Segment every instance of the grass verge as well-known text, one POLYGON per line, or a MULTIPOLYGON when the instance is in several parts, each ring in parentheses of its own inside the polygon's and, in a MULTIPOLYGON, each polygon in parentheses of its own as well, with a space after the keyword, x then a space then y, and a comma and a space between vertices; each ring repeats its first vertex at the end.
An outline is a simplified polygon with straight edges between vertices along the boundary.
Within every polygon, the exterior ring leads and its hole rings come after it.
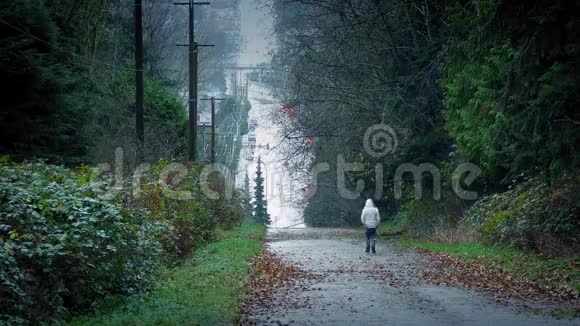
POLYGON ((477 261, 487 267, 493 267, 511 276, 532 281, 542 285, 552 285, 564 287, 580 292, 580 257, 561 259, 547 259, 537 255, 509 248, 496 246, 490 246, 480 243, 439 243, 422 240, 410 239, 406 238, 398 241, 399 245, 407 247, 419 248, 460 258, 467 261, 477 261))
POLYGON ((132 296, 121 302, 110 302, 107 308, 103 308, 95 315, 77 318, 70 324, 75 325, 204 325, 231 324, 237 322, 240 318, 238 306, 243 297, 243 285, 250 272, 249 260, 262 249, 262 240, 265 234, 265 228, 258 224, 247 222, 231 230, 221 232, 217 241, 198 250, 193 257, 181 266, 163 272, 159 286, 154 290, 145 294, 132 296))
POLYGON ((378 227, 377 232, 382 235, 383 234, 387 234, 394 233, 402 231, 401 227, 393 222, 392 221, 388 221, 388 222, 381 223, 378 227))
MULTIPOLYGON (((383 235, 388 236, 393 234, 394 233, 402 233, 403 229, 397 224, 391 221, 387 221, 389 222, 381 222, 377 228, 377 231, 379 235, 383 235)), ((367 228, 363 225, 362 224, 358 229, 363 231, 367 228)))

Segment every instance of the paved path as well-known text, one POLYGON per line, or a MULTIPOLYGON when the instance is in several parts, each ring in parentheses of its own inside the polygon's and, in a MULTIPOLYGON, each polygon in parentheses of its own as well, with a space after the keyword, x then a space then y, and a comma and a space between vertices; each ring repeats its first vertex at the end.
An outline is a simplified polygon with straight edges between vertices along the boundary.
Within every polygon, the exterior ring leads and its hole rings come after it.
POLYGON ((376 255, 364 253, 364 242, 357 230, 325 229, 288 229, 270 231, 266 245, 287 263, 295 265, 317 276, 292 290, 278 289, 277 293, 282 303, 269 308, 255 309, 250 316, 258 325, 483 325, 578 325, 578 322, 535 315, 522 309, 496 303, 488 297, 472 290, 430 285, 419 280, 417 266, 420 257, 414 251, 397 247, 387 242, 379 242, 376 255))

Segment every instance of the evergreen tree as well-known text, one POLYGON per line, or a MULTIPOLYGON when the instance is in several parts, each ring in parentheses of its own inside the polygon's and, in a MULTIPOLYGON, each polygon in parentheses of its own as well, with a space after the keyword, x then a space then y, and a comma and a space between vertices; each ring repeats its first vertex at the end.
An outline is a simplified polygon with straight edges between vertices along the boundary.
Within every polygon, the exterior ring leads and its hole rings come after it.
POLYGON ((264 189, 264 179, 262 175, 261 164, 261 159, 262 158, 258 157, 255 182, 254 193, 254 217, 259 223, 263 223, 265 225, 270 225, 271 222, 270 217, 267 211, 267 202, 265 198, 264 189))
POLYGON ((253 209, 251 200, 250 185, 250 179, 247 171, 246 170, 245 176, 244 183, 242 188, 241 195, 242 206, 247 217, 251 217, 253 214, 253 209))
POLYGON ((244 183, 243 188, 244 192, 248 194, 249 194, 250 182, 250 180, 248 172, 246 169, 244 183))

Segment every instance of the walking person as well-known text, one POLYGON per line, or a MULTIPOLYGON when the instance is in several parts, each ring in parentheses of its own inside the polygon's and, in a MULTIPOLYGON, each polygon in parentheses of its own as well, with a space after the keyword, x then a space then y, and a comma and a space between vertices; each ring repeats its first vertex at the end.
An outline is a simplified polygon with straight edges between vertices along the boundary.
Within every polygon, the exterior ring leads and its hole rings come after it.
POLYGON ((380 222, 380 217, 378 208, 373 203, 372 199, 367 199, 365 206, 362 211, 361 217, 361 221, 366 227, 366 248, 365 252, 369 253, 372 249, 372 253, 376 253, 375 245, 377 238, 377 233, 376 229, 380 222))

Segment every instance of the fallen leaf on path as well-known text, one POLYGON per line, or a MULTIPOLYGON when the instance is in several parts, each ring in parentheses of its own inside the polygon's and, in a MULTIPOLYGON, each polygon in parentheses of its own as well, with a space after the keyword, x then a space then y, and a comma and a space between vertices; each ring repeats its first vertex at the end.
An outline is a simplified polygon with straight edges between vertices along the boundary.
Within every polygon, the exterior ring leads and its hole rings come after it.
POLYGON ((245 325, 253 323, 248 318, 250 311, 263 310, 274 305, 279 306, 286 306, 291 304, 292 292, 298 289, 306 290, 306 286, 301 282, 315 277, 297 267, 289 265, 285 263, 273 253, 267 250, 263 250, 250 261, 252 267, 253 273, 246 285, 248 291, 248 295, 240 307, 244 316, 240 322, 245 325))
POLYGON ((553 286, 544 286, 528 280, 515 278, 494 267, 486 267, 476 261, 465 261, 458 258, 436 253, 423 249, 415 249, 422 254, 425 263, 422 269, 422 278, 437 285, 462 286, 476 289, 492 293, 496 301, 501 302, 506 302, 510 299, 516 299, 524 301, 547 301, 553 303, 566 303, 575 306, 580 307, 580 295, 576 292, 569 289, 553 286))

